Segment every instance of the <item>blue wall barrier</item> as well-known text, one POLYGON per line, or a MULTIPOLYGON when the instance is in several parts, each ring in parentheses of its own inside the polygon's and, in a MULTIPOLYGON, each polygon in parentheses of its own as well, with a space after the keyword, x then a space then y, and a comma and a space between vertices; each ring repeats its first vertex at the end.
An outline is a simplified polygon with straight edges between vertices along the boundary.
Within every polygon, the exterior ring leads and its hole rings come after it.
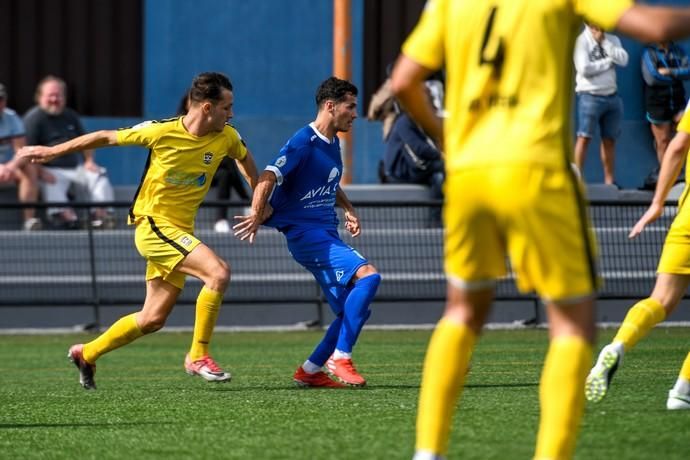
MULTIPOLYGON (((257 2, 234 0, 145 0, 144 103, 142 119, 86 118, 84 123, 89 130, 128 126, 143 120, 167 117, 173 114, 182 95, 195 74, 209 70, 223 71, 230 76, 235 87, 235 125, 247 141, 261 169, 274 156, 293 132, 312 120, 315 114, 314 93, 318 84, 332 73, 332 35, 333 9, 331 0, 264 0, 257 2)), ((643 45, 621 36, 623 44, 630 56, 629 66, 618 71, 619 89, 625 104, 623 132, 617 147, 616 177, 619 184, 627 188, 638 187, 656 163, 651 134, 644 116, 640 57, 643 45)), ((371 123, 360 117, 354 124, 354 183, 377 183, 376 165, 384 150, 379 123, 371 123)), ((97 153, 98 161, 108 168, 113 182, 119 185, 138 184, 147 152, 134 148, 119 148, 116 154, 97 153)), ((352 53, 353 83, 362 88, 363 24, 364 0, 352 0, 352 53)), ((598 150, 598 139, 593 139, 583 174, 588 182, 601 182, 603 177, 598 150)), ((359 97, 360 116, 365 115, 368 102, 359 97)), ((687 4, 683 0, 648 3, 687 4)), ((680 43, 690 52, 690 41, 680 43)))
MULTIPOLYGON (((314 94, 319 83, 332 74, 332 33, 333 15, 332 0, 263 0, 259 2, 247 2, 236 0, 200 0, 193 2, 181 0, 146 0, 145 4, 144 97, 143 117, 139 119, 101 118, 84 118, 86 130, 109 129, 132 125, 143 120, 167 117, 174 113, 181 97, 196 73, 211 70, 220 71, 229 75, 235 88, 234 124, 247 142, 261 168, 272 159, 290 136, 316 116, 314 94)), ((355 124, 355 182, 376 182, 376 162, 382 150, 380 136, 368 134, 380 132, 380 128, 358 119, 355 124), (363 156, 374 151, 377 158, 373 163, 363 156), (370 139, 379 141, 372 147, 364 143, 370 139)), ((125 185, 138 183, 147 153, 141 148, 119 148, 117 153, 97 152, 97 161, 108 168, 113 184, 125 185)), ((353 81, 361 89, 362 34, 363 0, 352 0, 352 61, 353 81)), ((361 114, 367 106, 360 100, 361 114)))

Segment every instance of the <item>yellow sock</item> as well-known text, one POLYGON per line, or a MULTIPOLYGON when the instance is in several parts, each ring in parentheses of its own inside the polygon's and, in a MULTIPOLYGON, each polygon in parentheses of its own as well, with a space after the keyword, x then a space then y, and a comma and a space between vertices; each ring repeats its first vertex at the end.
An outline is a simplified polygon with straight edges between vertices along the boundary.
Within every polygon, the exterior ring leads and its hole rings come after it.
POLYGON ((467 326, 455 323, 443 318, 438 324, 433 334, 429 344, 424 364, 418 407, 416 449, 443 455, 447 452, 450 427, 457 400, 463 385, 476 338, 475 333, 467 326))
POLYGON ((656 299, 648 298, 637 302, 628 312, 613 341, 622 343, 626 352, 630 349, 656 325, 665 319, 666 313, 664 307, 656 299))
POLYGON ((683 364, 680 372, 679 377, 684 379, 690 382, 690 353, 688 353, 683 364))
POLYGON ((194 330, 192 343, 189 355, 192 361, 198 360, 209 353, 209 343, 215 327, 221 304, 223 297, 223 293, 211 290, 204 286, 201 290, 197 299, 194 330))
POLYGON ((136 313, 134 313, 123 317, 118 320, 102 334, 94 340, 84 345, 83 352, 83 356, 86 361, 93 364, 102 355, 132 342, 145 334, 139 328, 136 321, 136 313))
POLYGON ((560 336, 551 341, 542 372, 540 384, 540 400, 541 412, 535 459, 544 459, 563 460, 572 458, 578 430, 584 407, 584 383, 592 362, 592 346, 581 336, 560 336))

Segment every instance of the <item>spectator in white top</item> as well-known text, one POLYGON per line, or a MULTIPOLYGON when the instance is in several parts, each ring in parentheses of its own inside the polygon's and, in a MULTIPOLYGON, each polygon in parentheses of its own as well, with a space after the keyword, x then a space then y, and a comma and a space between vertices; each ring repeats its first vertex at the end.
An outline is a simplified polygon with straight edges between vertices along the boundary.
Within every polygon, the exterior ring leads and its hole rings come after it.
POLYGON ((599 126, 601 140, 600 153, 604 171, 604 183, 615 185, 614 169, 615 159, 615 142, 620 133, 623 110, 622 100, 617 93, 616 66, 625 67, 628 62, 628 54, 622 46, 618 37, 604 32, 601 28, 591 24, 585 24, 585 28, 576 41, 574 53, 574 62, 576 70, 576 90, 578 102, 578 127, 575 148, 575 165, 582 172, 589 143, 595 132, 596 126, 599 126))

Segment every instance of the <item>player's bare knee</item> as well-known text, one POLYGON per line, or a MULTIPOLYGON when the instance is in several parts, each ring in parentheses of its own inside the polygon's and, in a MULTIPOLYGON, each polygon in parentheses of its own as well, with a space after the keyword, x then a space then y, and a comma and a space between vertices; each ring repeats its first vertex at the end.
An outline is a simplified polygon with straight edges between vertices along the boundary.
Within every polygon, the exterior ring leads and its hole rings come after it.
POLYGON ((490 300, 480 299, 480 301, 475 301, 478 299, 469 299, 464 296, 449 298, 445 306, 444 317, 455 323, 465 325, 475 332, 477 335, 480 334, 490 311, 490 300))
POLYGON ((378 273, 377 269, 373 265, 369 264, 367 264, 360 267, 359 268, 356 273, 356 277, 357 279, 361 279, 378 273))
POLYGON ((162 315, 139 315, 138 320, 138 325, 140 329, 144 334, 148 334, 153 333, 161 329, 165 325, 166 317, 162 315))
POLYGON ((208 288, 218 292, 224 292, 227 288, 230 281, 231 273, 230 268, 227 263, 219 259, 219 263, 214 267, 209 275, 209 279, 205 281, 208 288))

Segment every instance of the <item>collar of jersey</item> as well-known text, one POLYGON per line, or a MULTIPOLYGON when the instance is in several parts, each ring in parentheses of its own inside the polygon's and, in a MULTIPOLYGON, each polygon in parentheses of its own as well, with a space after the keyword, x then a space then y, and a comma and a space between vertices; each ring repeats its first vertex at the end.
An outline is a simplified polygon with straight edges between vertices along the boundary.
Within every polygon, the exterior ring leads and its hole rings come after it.
POLYGON ((311 129, 315 132, 315 134, 325 142, 329 144, 333 143, 315 127, 314 121, 313 123, 312 121, 309 125, 311 129))

